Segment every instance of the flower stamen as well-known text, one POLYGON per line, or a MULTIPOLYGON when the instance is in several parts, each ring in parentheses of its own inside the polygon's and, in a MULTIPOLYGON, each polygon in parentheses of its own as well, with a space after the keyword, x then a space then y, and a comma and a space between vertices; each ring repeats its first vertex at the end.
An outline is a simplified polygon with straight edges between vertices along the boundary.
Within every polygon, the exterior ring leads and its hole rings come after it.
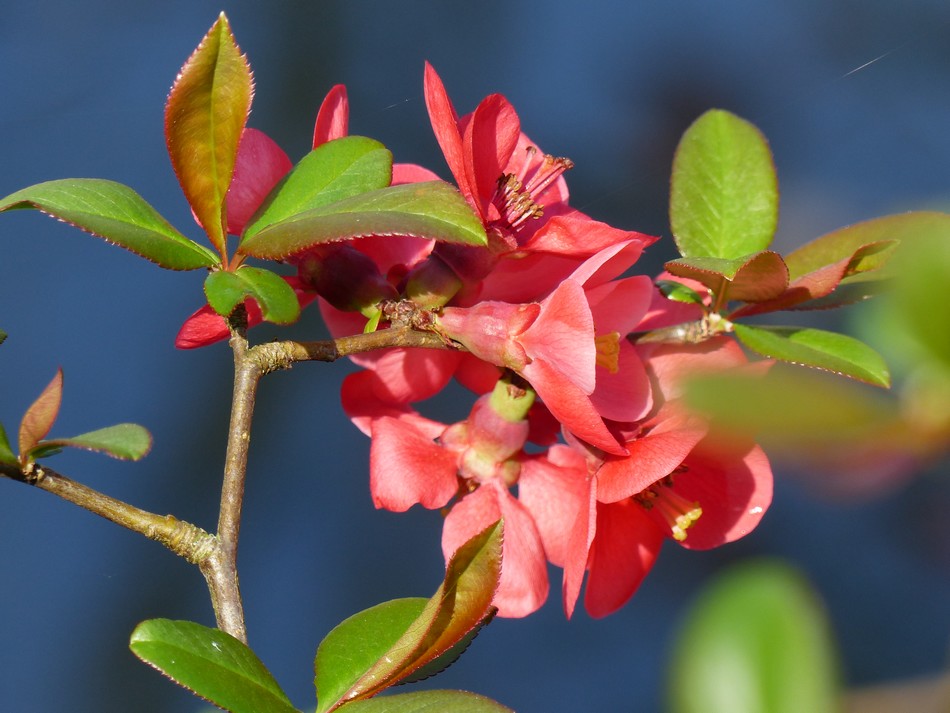
POLYGON ((617 373, 619 369, 620 337, 619 332, 613 332, 595 336, 596 356, 596 365, 605 368, 611 373, 617 373))
POLYGON ((691 502, 673 490, 671 478, 666 478, 635 496, 634 499, 647 510, 653 510, 662 517, 671 530, 673 539, 679 542, 685 541, 687 537, 687 530, 702 516, 702 509, 697 501, 691 502))

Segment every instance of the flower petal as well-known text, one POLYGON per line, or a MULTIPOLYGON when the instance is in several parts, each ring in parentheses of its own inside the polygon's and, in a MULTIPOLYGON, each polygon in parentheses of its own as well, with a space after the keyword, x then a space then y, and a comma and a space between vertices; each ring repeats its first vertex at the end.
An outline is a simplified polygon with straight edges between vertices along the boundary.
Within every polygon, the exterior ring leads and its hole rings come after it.
POLYGON ((322 144, 348 135, 348 124, 349 108, 347 92, 344 84, 337 84, 330 90, 319 108, 315 122, 312 147, 315 149, 322 144))
POLYGON ((289 172, 293 165, 286 153, 265 133, 251 128, 246 128, 242 134, 237 154, 234 172, 226 198, 227 220, 227 231, 233 235, 241 235, 245 225, 277 183, 289 172))

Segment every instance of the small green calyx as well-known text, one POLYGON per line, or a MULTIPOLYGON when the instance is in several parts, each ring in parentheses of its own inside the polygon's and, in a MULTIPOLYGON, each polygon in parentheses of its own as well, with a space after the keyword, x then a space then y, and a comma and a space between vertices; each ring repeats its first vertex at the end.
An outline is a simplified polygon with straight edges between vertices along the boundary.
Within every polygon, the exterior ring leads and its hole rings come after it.
POLYGON ((505 377, 498 381, 489 399, 489 405, 496 414, 507 421, 515 423, 525 420, 527 414, 534 402, 536 395, 534 391, 526 385, 523 387, 513 383, 510 377, 505 377))

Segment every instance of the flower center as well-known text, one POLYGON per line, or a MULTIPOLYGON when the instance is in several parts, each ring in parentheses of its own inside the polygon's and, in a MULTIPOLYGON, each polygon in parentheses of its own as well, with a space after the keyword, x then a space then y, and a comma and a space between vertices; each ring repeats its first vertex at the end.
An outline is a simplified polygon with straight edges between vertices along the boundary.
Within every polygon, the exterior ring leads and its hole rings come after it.
POLYGON ((673 538, 679 542, 685 541, 687 537, 687 530, 702 516, 702 509, 698 502, 688 500, 674 491, 671 477, 667 477, 635 496, 635 500, 646 509, 657 513, 671 529, 673 538))
POLYGON ((543 206, 536 201, 540 195, 560 176, 575 165, 570 159, 545 154, 540 162, 533 159, 538 150, 535 146, 528 146, 525 151, 525 159, 519 171, 504 174, 498 178, 496 189, 491 201, 499 211, 500 219, 511 231, 516 231, 529 220, 540 218, 543 214, 543 206))
POLYGON ((596 356, 596 365, 605 368, 611 373, 617 373, 619 369, 620 336, 618 332, 612 332, 606 334, 595 336, 596 356))

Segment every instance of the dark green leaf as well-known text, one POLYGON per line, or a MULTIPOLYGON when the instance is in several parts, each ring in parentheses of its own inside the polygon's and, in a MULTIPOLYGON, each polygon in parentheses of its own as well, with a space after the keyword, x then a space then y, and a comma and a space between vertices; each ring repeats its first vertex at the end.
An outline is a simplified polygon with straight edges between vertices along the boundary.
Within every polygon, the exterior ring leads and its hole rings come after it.
POLYGON ((690 611, 676 641, 669 680, 669 700, 672 713, 828 713, 840 712, 837 655, 827 619, 820 603, 800 574, 779 561, 757 561, 743 564, 726 571, 703 590, 690 611))
POLYGON ((656 285, 660 292, 664 297, 673 301, 686 303, 703 304, 703 298, 693 289, 679 282, 668 280, 657 280, 656 285))
POLYGON ((0 463, 8 465, 18 466, 19 462, 16 455, 13 451, 4 428, 0 423, 0 463))
POLYGON ((511 709, 483 696, 464 691, 434 690, 380 697, 370 700, 355 701, 340 708, 341 713, 514 713, 511 709))
POLYGON ((2 344, 6 339, 8 335, 0 329, 0 344, 2 344))
POLYGON ((742 344, 761 355, 793 363, 817 368, 851 377, 878 386, 886 387, 890 385, 890 376, 886 363, 876 351, 861 341, 845 335, 818 329, 791 327, 766 327, 735 324, 734 328, 736 336, 742 344))
POLYGON ((255 298, 260 307, 264 319, 273 323, 288 324, 297 320, 300 313, 299 302, 293 290, 286 281, 276 274, 264 269, 247 266, 241 266, 236 272, 216 271, 209 274, 205 282, 205 292, 211 307, 219 314, 226 317, 247 297, 255 298))
POLYGON ((21 463, 28 455, 49 432, 58 414, 61 405, 63 385, 63 374, 62 369, 58 369, 56 374, 40 395, 28 408, 21 421, 18 441, 21 463))
MULTIPOLYGON (((343 631, 334 630, 320 646, 315 661, 318 713, 332 711, 344 702, 373 696, 385 688, 407 679, 449 652, 458 656, 463 648, 458 646, 473 630, 483 625, 495 611, 491 604, 500 577, 502 528, 500 521, 480 533, 459 548, 448 564, 443 584, 401 634, 382 654, 377 654, 380 648, 367 641, 367 632, 375 619, 385 619, 382 636, 387 642, 405 621, 413 607, 418 607, 418 600, 396 600, 413 603, 384 605, 382 610, 360 615, 341 624, 343 631), (351 659, 351 651, 357 651, 357 660, 351 659)), ((449 655, 436 665, 443 668, 451 662, 449 655)))
POLYGON ((679 277, 689 278, 701 282, 718 295, 725 291, 728 299, 755 302, 771 299, 783 293, 788 284, 788 271, 780 255, 771 251, 764 251, 732 260, 708 257, 683 258, 667 262, 664 267, 668 272, 679 277))
POLYGON ((367 192, 389 186, 392 176, 392 154, 380 143, 372 139, 358 136, 348 136, 322 144, 304 157, 270 194, 261 208, 245 229, 244 240, 275 223, 290 219, 304 212, 367 192))
POLYGON ((372 235, 403 235, 471 245, 486 245, 487 239, 482 223, 456 189, 440 180, 394 186, 363 194, 304 212, 264 228, 244 240, 237 252, 265 259, 282 259, 318 244, 372 235))
POLYGON ((134 654, 197 695, 233 713, 298 713, 272 676, 253 652, 244 644, 226 633, 191 622, 154 619, 140 623, 131 635, 130 647, 134 654))
POLYGON ((99 179, 63 179, 37 184, 16 192, 0 200, 0 211, 27 208, 34 208, 122 247, 163 267, 176 270, 189 270, 212 266, 218 261, 214 254, 179 233, 139 195, 132 189, 116 182, 99 179))
POLYGON ((152 438, 148 431, 144 428, 136 424, 124 423, 86 433, 70 438, 43 440, 40 445, 45 448, 51 446, 58 448, 71 447, 104 453, 120 459, 136 461, 144 457, 151 450, 152 438))
POLYGON ((676 150, 671 181, 670 220, 675 241, 682 256, 733 259, 767 249, 774 235, 778 217, 778 188, 771 153, 764 137, 755 126, 726 111, 710 109, 687 129, 676 150))
POLYGON ((232 179, 239 144, 251 105, 252 91, 252 77, 250 68, 235 40, 223 11, 218 19, 183 66, 169 94, 165 109, 165 134, 169 156, 184 193, 198 220, 221 255, 225 254, 226 208, 225 198, 232 179))

